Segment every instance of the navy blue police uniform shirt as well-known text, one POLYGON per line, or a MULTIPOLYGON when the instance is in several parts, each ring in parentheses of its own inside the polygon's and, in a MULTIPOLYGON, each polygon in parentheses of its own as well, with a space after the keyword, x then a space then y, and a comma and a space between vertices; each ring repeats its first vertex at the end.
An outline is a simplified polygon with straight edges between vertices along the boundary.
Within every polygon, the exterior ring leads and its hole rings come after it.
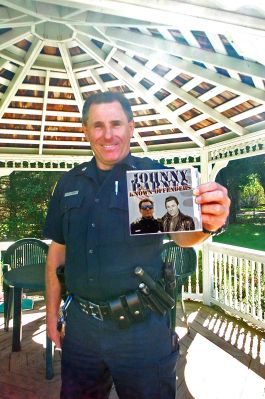
POLYGON ((134 273, 135 267, 142 266, 154 279, 160 279, 162 267, 161 253, 164 234, 152 235, 130 236, 129 227, 126 170, 164 169, 161 164, 148 158, 137 158, 129 154, 124 160, 114 166, 108 174, 102 184, 99 184, 95 158, 74 168, 62 176, 57 185, 49 205, 44 232, 45 237, 49 238, 58 243, 66 245, 65 279, 67 288, 70 292, 93 301, 103 301, 120 296, 136 289, 140 283, 134 273))

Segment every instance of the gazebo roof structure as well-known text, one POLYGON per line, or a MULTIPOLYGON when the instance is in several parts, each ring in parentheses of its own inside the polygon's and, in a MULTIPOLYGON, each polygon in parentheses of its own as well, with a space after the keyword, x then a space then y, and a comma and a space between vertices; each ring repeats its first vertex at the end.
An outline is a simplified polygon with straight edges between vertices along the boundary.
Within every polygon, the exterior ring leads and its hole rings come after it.
POLYGON ((209 154, 208 161, 234 157, 244 153, 265 153, 265 7, 262 1, 179 1, 104 0, 100 1, 88 0, 2 0, 0 8, 0 160, 8 160, 12 154, 21 158, 75 156, 81 158, 92 154, 91 149, 82 132, 81 119, 82 104, 90 94, 100 91, 122 91, 131 103, 136 123, 136 127, 130 150, 140 156, 148 154, 154 158, 161 157, 192 156, 194 160, 199 160, 204 150, 209 154))

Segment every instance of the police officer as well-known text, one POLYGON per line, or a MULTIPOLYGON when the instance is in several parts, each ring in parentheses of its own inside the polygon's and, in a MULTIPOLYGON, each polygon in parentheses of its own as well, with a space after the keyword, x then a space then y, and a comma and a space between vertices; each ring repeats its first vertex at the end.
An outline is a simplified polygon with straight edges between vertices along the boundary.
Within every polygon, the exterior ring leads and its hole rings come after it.
POLYGON ((139 210, 142 216, 142 217, 131 223, 131 234, 141 234, 156 233, 161 230, 160 229, 160 225, 158 221, 158 220, 153 217, 154 211, 154 204, 152 200, 150 199, 142 199, 139 203, 139 210))
MULTIPOLYGON (((107 399, 113 382, 120 399, 174 399, 176 388, 176 362, 179 352, 172 347, 167 314, 163 316, 142 307, 140 303, 134 300, 139 283, 134 273, 135 267, 140 266, 155 280, 160 279, 162 266, 161 253, 164 234, 130 236, 128 229, 128 208, 126 188, 126 170, 161 169, 161 165, 147 158, 135 158, 129 153, 130 142, 134 129, 133 115, 128 101, 122 94, 107 92, 93 95, 85 101, 83 111, 83 129, 94 153, 93 159, 76 167, 62 176, 53 194, 46 219, 45 236, 52 239, 47 258, 46 277, 47 328, 49 337, 54 341, 57 348, 62 348, 61 371, 62 382, 60 399, 107 399), (60 264, 65 264, 65 285, 74 297, 68 308, 65 335, 61 343, 62 336, 56 327, 60 303, 60 286, 55 271, 60 264)), ((208 183, 197 188, 194 193, 202 207, 203 226, 210 231, 214 231, 224 224, 228 214, 229 202, 225 188, 215 183, 208 183)), ((206 239, 210 233, 198 232, 171 235, 181 246, 190 246, 206 239)))

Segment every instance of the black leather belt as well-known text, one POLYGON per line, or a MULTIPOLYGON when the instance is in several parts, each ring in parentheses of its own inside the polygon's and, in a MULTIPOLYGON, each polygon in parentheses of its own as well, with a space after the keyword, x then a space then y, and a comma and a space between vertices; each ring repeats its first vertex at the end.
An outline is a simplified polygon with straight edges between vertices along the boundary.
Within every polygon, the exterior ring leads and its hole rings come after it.
POLYGON ((74 299, 78 302, 80 306, 82 311, 88 315, 90 315, 97 319, 102 321, 105 320, 110 320, 112 317, 112 313, 109 304, 97 304, 85 299, 78 296, 74 295, 74 299))

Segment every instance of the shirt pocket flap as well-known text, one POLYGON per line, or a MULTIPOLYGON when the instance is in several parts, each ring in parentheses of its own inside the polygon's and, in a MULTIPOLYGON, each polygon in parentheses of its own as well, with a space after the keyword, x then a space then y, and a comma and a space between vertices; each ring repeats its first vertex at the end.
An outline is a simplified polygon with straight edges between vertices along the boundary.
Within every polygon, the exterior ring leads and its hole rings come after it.
POLYGON ((77 195, 73 196, 63 197, 62 201, 61 202, 61 209, 62 213, 68 212, 71 209, 76 208, 80 208, 83 201, 84 197, 83 195, 77 195))

